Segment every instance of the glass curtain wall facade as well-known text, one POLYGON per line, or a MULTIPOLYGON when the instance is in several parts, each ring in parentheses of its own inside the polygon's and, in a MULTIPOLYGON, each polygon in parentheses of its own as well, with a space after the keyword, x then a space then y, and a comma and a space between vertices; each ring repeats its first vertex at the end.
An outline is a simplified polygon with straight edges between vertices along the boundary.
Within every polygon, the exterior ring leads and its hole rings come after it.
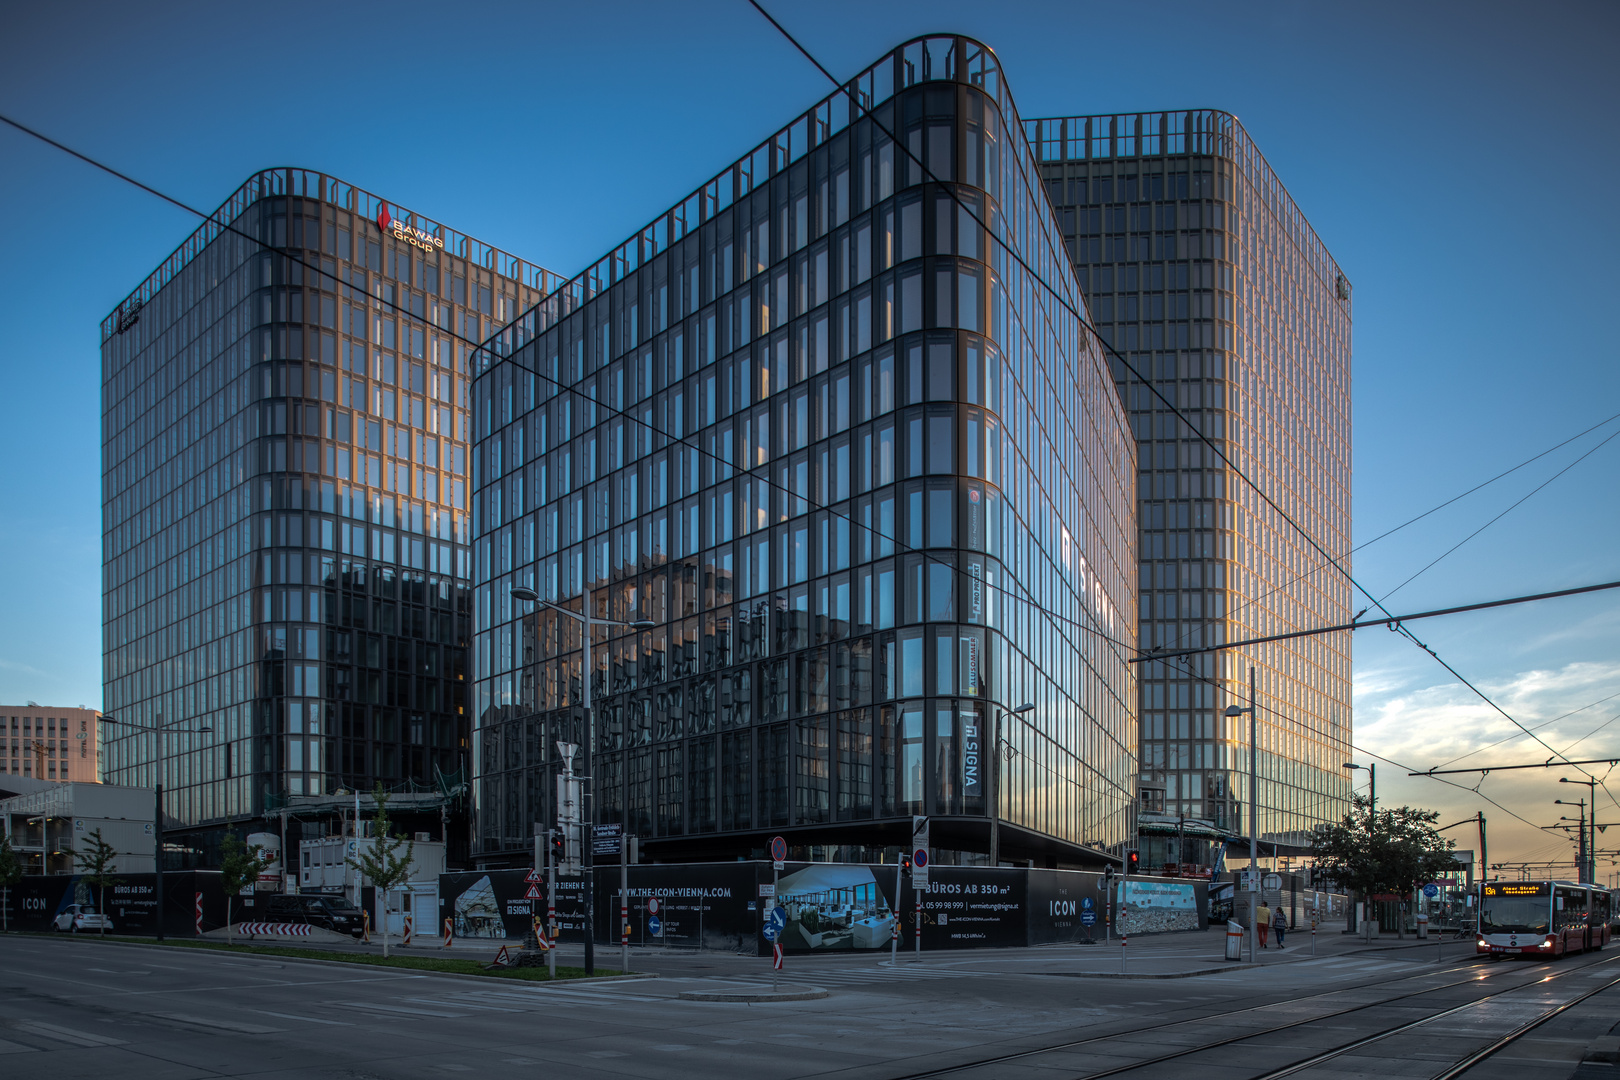
POLYGON ((1085 309, 996 57, 978 42, 938 36, 900 46, 848 84, 876 124, 839 92, 819 103, 497 335, 474 383, 475 744, 479 850, 486 864, 526 860, 534 824, 555 821, 556 742, 584 740, 579 621, 511 596, 519 586, 577 612, 587 594, 599 618, 652 621, 652 629, 599 628, 592 655, 598 820, 622 823, 657 858, 728 858, 758 854, 781 831, 801 858, 866 858, 909 841, 910 814, 930 814, 941 861, 984 861, 994 728, 1011 748, 999 787, 1005 855, 1076 863, 1131 836, 1134 783, 1134 445, 1103 354, 1074 313, 1085 309))
MULTIPOLYGON (((1348 281, 1238 121, 1225 112, 1194 111, 1031 120, 1025 126, 1099 332, 1322 546, 1349 570, 1351 450, 1351 307, 1348 281)), ((1221 717, 1226 704, 1247 704, 1247 665, 1258 669, 1260 834, 1283 844, 1302 844, 1315 824, 1338 819, 1348 807, 1351 728, 1351 635, 1343 633, 1142 666, 1140 685, 1144 809, 1211 820, 1225 831, 1246 833, 1248 720, 1221 717)), ((1182 648, 1348 621, 1352 587, 1307 542, 1116 360, 1115 375, 1137 439, 1140 536, 1139 632, 1142 648, 1182 648)))
POLYGON ((283 796, 329 794, 338 788, 407 787, 463 770, 469 731, 465 697, 471 614, 466 458, 469 449, 471 354, 477 343, 557 283, 548 273, 326 175, 281 168, 254 175, 103 322, 104 703, 120 723, 105 725, 105 776, 111 784, 165 785, 167 811, 185 827, 255 818, 283 796), (160 742, 155 725, 173 725, 160 742))

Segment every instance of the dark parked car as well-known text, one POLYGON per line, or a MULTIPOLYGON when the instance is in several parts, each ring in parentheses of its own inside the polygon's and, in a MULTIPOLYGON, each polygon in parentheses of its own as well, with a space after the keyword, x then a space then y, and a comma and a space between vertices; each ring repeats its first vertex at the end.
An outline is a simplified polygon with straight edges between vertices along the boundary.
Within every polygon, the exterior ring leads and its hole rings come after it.
POLYGON ((313 894, 270 895, 265 911, 264 922, 306 923, 312 926, 360 937, 364 929, 364 914, 344 897, 313 894))

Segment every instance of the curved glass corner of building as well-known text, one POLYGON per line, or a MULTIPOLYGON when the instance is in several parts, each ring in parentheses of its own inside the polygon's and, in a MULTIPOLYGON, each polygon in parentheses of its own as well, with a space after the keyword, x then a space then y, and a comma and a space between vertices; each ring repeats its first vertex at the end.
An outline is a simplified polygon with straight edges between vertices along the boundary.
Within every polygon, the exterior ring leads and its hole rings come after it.
POLYGON ((808 858, 869 859, 909 841, 910 814, 931 814, 940 862, 984 862, 992 813, 1003 823, 1002 856, 1074 864, 1131 836, 1135 773, 1135 446, 1106 362, 1078 316, 1083 301, 994 54, 969 39, 939 36, 902 45, 542 302, 489 342, 473 385, 474 723, 478 854, 489 865, 526 858, 535 825, 554 821, 558 742, 591 743, 596 819, 638 835, 655 859, 748 858, 779 831, 808 858), (579 615, 588 597, 593 617, 624 625, 597 626, 586 672, 579 615))

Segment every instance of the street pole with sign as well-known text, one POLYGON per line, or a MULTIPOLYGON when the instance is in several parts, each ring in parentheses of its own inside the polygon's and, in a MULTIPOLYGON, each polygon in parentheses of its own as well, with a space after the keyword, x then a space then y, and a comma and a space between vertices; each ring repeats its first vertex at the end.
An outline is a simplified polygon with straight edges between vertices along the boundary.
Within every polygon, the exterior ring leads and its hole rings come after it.
POLYGON ((918 815, 913 817, 912 854, 912 880, 915 902, 915 958, 920 961, 924 912, 924 897, 929 885, 929 859, 930 819, 926 816, 918 815))
POLYGON ((597 802, 593 772, 595 728, 592 692, 594 627, 598 625, 636 629, 649 628, 656 624, 649 620, 622 621, 596 618, 593 611, 591 589, 582 591, 582 612, 577 612, 554 602, 541 599, 537 591, 524 585, 510 588, 510 596, 520 601, 540 604, 579 623, 582 639, 581 703, 585 716, 585 735, 581 760, 583 789, 583 822, 580 828, 584 879, 584 962, 587 975, 594 975, 594 828, 597 802))

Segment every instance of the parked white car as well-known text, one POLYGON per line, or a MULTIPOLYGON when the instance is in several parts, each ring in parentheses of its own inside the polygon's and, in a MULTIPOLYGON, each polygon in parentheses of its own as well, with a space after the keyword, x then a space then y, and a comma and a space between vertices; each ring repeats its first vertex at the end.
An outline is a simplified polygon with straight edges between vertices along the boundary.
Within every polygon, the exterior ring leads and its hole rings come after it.
POLYGON ((113 924, 110 917, 96 911, 93 906, 75 904, 69 906, 56 916, 52 923, 53 930, 60 932, 101 931, 113 931, 113 924))

